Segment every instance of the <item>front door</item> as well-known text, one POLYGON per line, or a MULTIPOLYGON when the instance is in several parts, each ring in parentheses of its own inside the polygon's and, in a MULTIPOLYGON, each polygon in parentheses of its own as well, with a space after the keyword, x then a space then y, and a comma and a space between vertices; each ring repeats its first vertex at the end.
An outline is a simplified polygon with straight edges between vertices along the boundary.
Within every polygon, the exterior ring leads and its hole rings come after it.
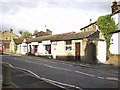
POLYGON ((31 54, 32 50, 32 48, 30 44, 29 46, 29 50, 30 48, 29 54, 31 54))
POLYGON ((75 45, 75 60, 80 60, 80 42, 76 42, 75 45))

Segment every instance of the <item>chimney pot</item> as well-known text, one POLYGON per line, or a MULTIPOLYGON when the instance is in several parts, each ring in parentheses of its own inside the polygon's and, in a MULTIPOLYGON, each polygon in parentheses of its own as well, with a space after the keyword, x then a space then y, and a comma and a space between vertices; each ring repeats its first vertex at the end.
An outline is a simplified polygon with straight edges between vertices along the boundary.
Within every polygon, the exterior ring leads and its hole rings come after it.
POLYGON ((117 5, 117 2, 115 1, 112 2, 113 5, 117 5))

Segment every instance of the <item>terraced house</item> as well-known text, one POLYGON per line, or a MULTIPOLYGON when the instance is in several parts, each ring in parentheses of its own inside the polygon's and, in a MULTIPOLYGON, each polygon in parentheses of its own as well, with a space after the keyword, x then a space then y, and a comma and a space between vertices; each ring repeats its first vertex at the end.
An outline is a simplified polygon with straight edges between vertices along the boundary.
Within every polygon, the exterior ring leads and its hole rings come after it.
POLYGON ((106 60, 106 43, 103 38, 101 33, 98 29, 97 27, 97 23, 95 21, 94 23, 90 23, 90 24, 79 30, 81 31, 78 33, 73 32, 60 34, 50 35, 38 37, 32 39, 27 41, 26 43, 28 44, 28 51, 31 55, 32 54, 39 56, 47 57, 55 59, 70 60, 76 60, 87 63, 92 63, 105 62, 106 60))

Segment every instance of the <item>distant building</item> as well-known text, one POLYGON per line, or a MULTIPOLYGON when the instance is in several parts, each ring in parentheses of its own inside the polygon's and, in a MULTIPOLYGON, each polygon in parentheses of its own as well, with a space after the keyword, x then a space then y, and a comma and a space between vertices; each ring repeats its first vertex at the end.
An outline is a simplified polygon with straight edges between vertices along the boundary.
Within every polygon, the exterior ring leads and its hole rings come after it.
POLYGON ((19 38, 20 39, 12 39, 10 43, 10 52, 12 53, 16 53, 17 49, 17 45, 21 44, 23 40, 19 38))
POLYGON ((0 33, 1 34, 0 37, 1 37, 0 40, 12 40, 12 38, 17 39, 20 37, 12 32, 14 31, 12 29, 8 31, 4 31, 0 33))
POLYGON ((10 52, 10 43, 12 39, 18 39, 20 37, 18 35, 14 34, 12 29, 8 31, 6 31, 0 32, 0 44, 1 42, 4 46, 4 51, 6 52, 10 52))
POLYGON ((46 32, 42 31, 39 32, 35 34, 35 37, 45 36, 48 35, 52 35, 52 31, 48 29, 46 29, 46 32))
POLYGON ((10 52, 12 53, 23 54, 23 55, 27 54, 27 44, 25 42, 30 39, 27 38, 25 39, 18 38, 20 39, 12 39, 10 43, 10 52))

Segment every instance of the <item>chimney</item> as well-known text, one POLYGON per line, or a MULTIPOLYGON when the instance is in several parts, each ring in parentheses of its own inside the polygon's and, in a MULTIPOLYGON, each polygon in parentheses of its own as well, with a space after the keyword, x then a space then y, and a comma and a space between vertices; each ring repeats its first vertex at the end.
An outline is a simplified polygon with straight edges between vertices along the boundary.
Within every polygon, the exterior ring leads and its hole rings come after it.
POLYGON ((117 5, 117 2, 115 1, 112 2, 113 5, 117 5))
POLYGON ((117 12, 115 11, 118 10, 119 6, 117 1, 113 1, 112 4, 111 9, 112 7, 112 13, 113 13, 117 12))
POLYGON ((13 31, 13 29, 10 29, 11 34, 13 31))
POLYGON ((92 22, 92 19, 90 17, 90 21, 89 24, 93 23, 92 22))

